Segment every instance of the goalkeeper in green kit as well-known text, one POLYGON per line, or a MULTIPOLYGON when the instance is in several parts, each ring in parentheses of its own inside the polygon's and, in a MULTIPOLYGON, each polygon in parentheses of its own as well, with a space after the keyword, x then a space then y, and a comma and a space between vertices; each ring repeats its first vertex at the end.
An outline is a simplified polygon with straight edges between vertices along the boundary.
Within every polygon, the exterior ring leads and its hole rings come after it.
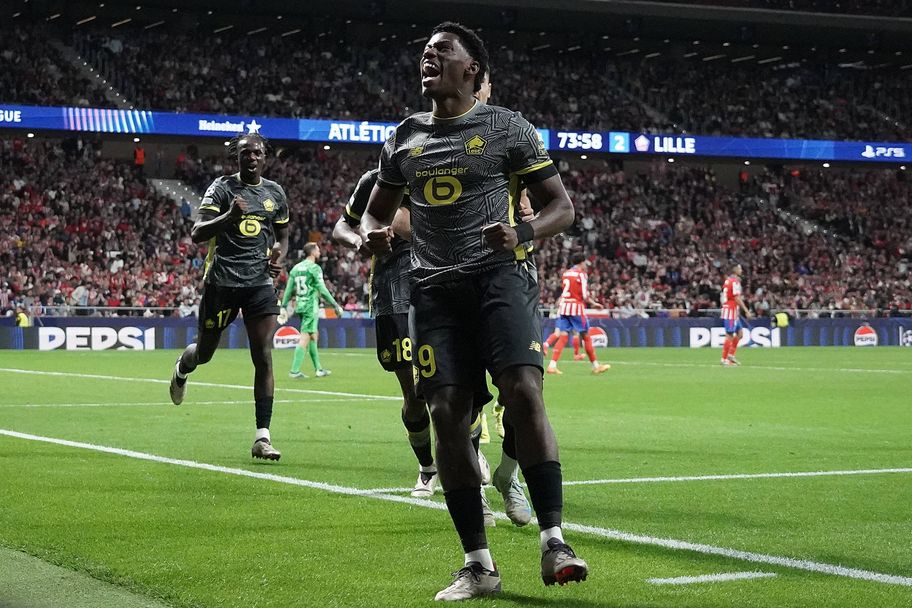
POLYGON ((307 243, 304 247, 305 259, 294 266, 290 272, 282 301, 282 309, 278 321, 283 324, 287 318, 286 306, 293 295, 296 300, 295 313, 300 316, 300 340, 295 349, 292 366, 289 374, 291 378, 308 378, 301 371, 301 366, 304 360, 305 352, 309 354, 317 377, 327 377, 331 372, 321 367, 318 352, 318 327, 320 303, 321 298, 332 305, 338 316, 342 316, 342 309, 327 289, 324 282, 322 269, 316 262, 320 255, 320 249, 316 243, 307 243))

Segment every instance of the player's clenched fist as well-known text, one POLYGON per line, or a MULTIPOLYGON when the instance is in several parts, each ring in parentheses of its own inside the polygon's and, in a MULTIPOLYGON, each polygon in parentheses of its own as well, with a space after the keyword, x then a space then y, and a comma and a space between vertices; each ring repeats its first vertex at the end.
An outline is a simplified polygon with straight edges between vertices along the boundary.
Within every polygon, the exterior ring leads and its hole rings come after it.
POLYGON ((248 203, 241 196, 237 195, 232 201, 229 209, 229 213, 232 218, 239 219, 240 217, 248 212, 248 203))
POLYGON ((493 223, 482 228, 482 232, 486 245, 495 250, 512 251, 518 244, 518 240, 516 232, 512 227, 502 223, 493 223))
POLYGON ((380 256, 388 254, 392 252, 391 244, 393 233, 392 227, 388 226, 383 228, 372 230, 367 233, 367 240, 365 244, 372 254, 380 256))

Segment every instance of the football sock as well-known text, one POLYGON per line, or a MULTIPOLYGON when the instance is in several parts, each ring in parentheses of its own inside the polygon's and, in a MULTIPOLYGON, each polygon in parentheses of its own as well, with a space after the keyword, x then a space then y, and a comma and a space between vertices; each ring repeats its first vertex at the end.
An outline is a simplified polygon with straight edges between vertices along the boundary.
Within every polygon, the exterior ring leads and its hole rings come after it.
POLYGON ((561 528, 558 526, 540 530, 540 540, 542 553, 548 549, 548 540, 555 538, 563 543, 564 541, 561 528))
POLYGON ((465 553, 465 560, 464 564, 467 565, 472 562, 479 562, 486 569, 490 571, 494 570, 493 560, 489 549, 480 549, 465 553))
MULTIPOLYGON (((487 549, 488 545, 485 531, 480 490, 479 486, 448 491, 444 493, 447 507, 466 554, 481 549, 487 549)), ((493 563, 485 567, 493 570, 493 563)))
POLYGON ((739 338, 736 337, 731 339, 731 343, 729 347, 728 357, 729 356, 734 356, 738 347, 739 342, 739 338))
POLYGON ((308 351, 315 371, 318 371, 322 369, 319 358, 317 345, 316 340, 312 339, 308 345, 308 351))
POLYGON ((722 354, 722 359, 726 359, 728 354, 729 354, 730 338, 726 337, 723 343, 722 354))
POLYGON ((269 429, 267 428, 257 428, 255 436, 255 442, 262 440, 269 442, 271 441, 269 429))
POLYGON ((590 361, 593 365, 597 364, 594 348, 591 339, 591 337, 587 334, 584 341, 585 345, 585 349, 587 354, 590 361))
MULTIPOLYGON (((574 352, 574 356, 579 355, 580 351, 580 339, 578 335, 574 335, 572 339, 572 343, 574 352)), ((587 351, 588 353, 588 349, 587 347, 587 351)))
POLYGON ((482 411, 478 410, 472 423, 470 426, 470 436, 473 447, 476 453, 480 450, 480 438, 482 430, 481 425, 481 415, 482 411))
POLYGON ((522 469, 529 492, 532 505, 538 519, 540 529, 544 530, 560 526, 562 521, 562 476, 560 463, 556 461, 547 461, 522 469))
POLYGON ((305 350, 300 344, 295 347, 291 369, 291 373, 300 373, 302 364, 304 360, 305 356, 305 350))
POLYGON ((408 440, 419 462, 422 467, 433 467, 434 462, 432 454, 430 424, 430 416, 425 408, 422 419, 415 421, 408 421, 403 414, 402 421, 408 433, 408 440))
POLYGON ((562 334, 555 345, 552 357, 552 361, 556 367, 556 363, 560 358, 562 351, 566 344, 568 340, 568 336, 566 334, 562 334))
POLYGON ((515 461, 517 457, 516 454, 515 431, 513 425, 509 423, 505 420, 504 422, 505 432, 502 445, 502 450, 504 455, 514 460, 515 461))
POLYGON ((552 333, 546 340, 545 342, 548 347, 550 347, 554 345, 554 344, 557 340, 560 334, 556 334, 552 333))
POLYGON ((256 427, 259 429, 268 429, 270 425, 274 399, 272 395, 268 397, 260 397, 255 399, 255 409, 256 427))

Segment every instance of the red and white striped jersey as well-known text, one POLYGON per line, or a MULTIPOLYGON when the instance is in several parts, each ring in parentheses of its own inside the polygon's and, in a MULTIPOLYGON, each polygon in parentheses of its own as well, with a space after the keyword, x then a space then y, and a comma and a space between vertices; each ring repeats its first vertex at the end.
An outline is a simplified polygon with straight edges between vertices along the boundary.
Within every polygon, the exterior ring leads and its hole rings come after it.
POLYGON ((585 313, 585 308, 586 304, 589 300, 587 273, 579 266, 573 266, 562 274, 562 284, 563 290, 560 299, 558 314, 570 316, 583 316, 585 313))
POLYGON ((741 295, 742 291, 740 279, 736 276, 730 276, 724 283, 721 296, 722 304, 722 319, 733 320, 737 320, 739 316, 739 307, 736 298, 741 295))

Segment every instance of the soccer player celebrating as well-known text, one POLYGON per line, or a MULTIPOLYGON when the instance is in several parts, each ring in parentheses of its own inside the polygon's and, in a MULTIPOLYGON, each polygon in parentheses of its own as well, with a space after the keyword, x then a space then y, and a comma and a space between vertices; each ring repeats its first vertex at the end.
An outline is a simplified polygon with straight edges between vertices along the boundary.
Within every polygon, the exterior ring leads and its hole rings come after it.
POLYGON ((321 365, 318 353, 318 328, 320 304, 321 297, 335 309, 337 315, 341 317, 343 310, 326 288, 321 267, 316 263, 320 256, 320 249, 316 243, 310 242, 304 246, 305 259, 294 266, 289 274, 281 305, 284 310, 293 294, 296 302, 295 312, 300 317, 300 334, 299 343, 295 348, 291 370, 289 374, 291 378, 308 378, 300 371, 306 351, 310 357, 317 378, 330 375, 330 370, 324 369, 321 365))
POLYGON ((735 356, 738 345, 743 333, 743 326, 739 312, 743 310, 745 318, 750 318, 750 312, 742 298, 741 276, 743 272, 741 264, 736 263, 731 266, 731 273, 724 283, 721 296, 722 304, 721 314, 726 334, 726 338, 723 344, 721 363, 724 366, 736 366, 740 365, 735 356))
POLYGON ((217 349, 222 332, 242 312, 255 371, 254 388, 256 430, 251 455, 256 458, 278 460, 282 454, 272 446, 269 430, 274 401, 274 379, 271 353, 273 333, 279 311, 274 281, 279 276, 287 247, 289 215, 285 192, 278 183, 262 178, 268 143, 257 132, 239 136, 232 141, 228 151, 237 159, 239 173, 217 178, 205 192, 191 236, 194 243, 209 242, 204 274, 204 289, 199 309, 199 334, 197 342, 188 345, 177 361, 169 387, 171 400, 176 405, 181 404, 185 396, 187 376, 199 366, 208 363, 217 349))
MULTIPOLYGON (((409 288, 408 273, 411 262, 409 241, 394 235, 391 245, 391 254, 373 259, 370 280, 370 307, 374 315, 378 359, 383 369, 396 375, 403 395, 402 420, 408 434, 409 442, 419 462, 419 476, 411 494, 415 497, 428 497, 434 494, 437 483, 437 472, 432 453, 430 427, 431 422, 425 401, 417 396, 412 372, 413 346, 408 331, 409 288)), ((362 239, 357 230, 368 203, 370 194, 377 181, 378 168, 363 174, 333 231, 333 237, 340 245, 353 249, 362 249, 362 239)), ((397 214, 397 221, 408 223, 407 213, 402 207, 397 214)))
POLYGON ((411 332, 420 392, 427 397, 437 436, 437 463, 447 507, 463 546, 466 562, 451 584, 436 595, 436 600, 459 600, 500 592, 501 582, 488 548, 481 507, 479 467, 469 436, 474 390, 487 368, 499 390, 508 421, 515 429, 516 451, 540 525, 541 575, 546 585, 586 579, 587 565, 562 539, 562 478, 556 439, 546 414, 542 393, 541 323, 538 285, 526 262, 526 242, 555 235, 573 224, 573 206, 537 131, 517 113, 478 102, 472 95, 478 90, 489 60, 484 44, 472 30, 448 21, 435 27, 419 61, 422 93, 433 101, 433 111, 412 115, 399 125, 381 152, 379 177, 361 224, 362 237, 374 254, 384 255, 391 251, 392 223, 406 185, 410 192, 412 244, 411 332), (539 201, 545 203, 537 218, 516 225, 514 210, 521 184, 539 201))
POLYGON ((583 343, 591 364, 593 374, 601 374, 611 367, 607 364, 601 364, 597 361, 591 339, 588 334, 589 326, 585 311, 586 303, 595 308, 604 308, 601 304, 590 297, 588 289, 588 278, 586 270, 589 262, 583 253, 574 253, 571 258, 571 267, 563 273, 561 282, 563 290, 560 299, 556 327, 559 337, 547 370, 548 374, 563 374, 556 365, 567 342, 570 330, 576 332, 583 343))

